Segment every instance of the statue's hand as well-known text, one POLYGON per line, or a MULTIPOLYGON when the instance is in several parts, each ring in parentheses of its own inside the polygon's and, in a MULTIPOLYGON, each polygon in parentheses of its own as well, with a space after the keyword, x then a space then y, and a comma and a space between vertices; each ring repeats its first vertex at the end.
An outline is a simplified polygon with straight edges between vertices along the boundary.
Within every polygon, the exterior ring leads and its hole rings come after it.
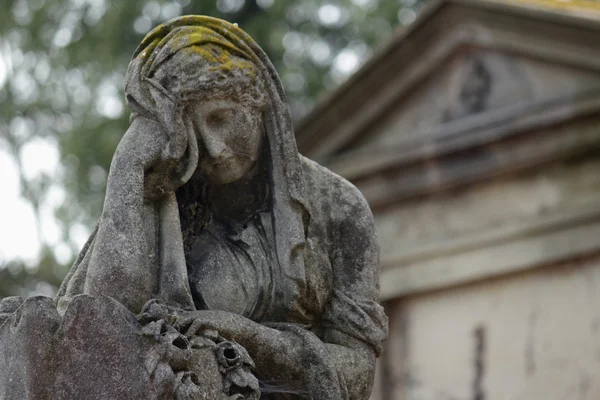
POLYGON ((183 166, 181 160, 166 158, 164 150, 171 140, 159 122, 139 115, 132 123, 117 147, 114 158, 114 165, 123 170, 142 170, 144 174, 144 197, 151 200, 158 200, 169 192, 175 191, 181 184, 181 178, 183 166))
POLYGON ((233 340, 251 325, 258 325, 258 324, 240 315, 224 311, 212 310, 186 311, 169 306, 155 299, 147 301, 137 319, 143 324, 162 320, 176 328, 179 332, 183 333, 190 339, 202 332, 209 331, 216 331, 227 339, 233 340))
POLYGON ((183 318, 178 314, 185 311, 172 307, 160 302, 156 299, 151 299, 143 307, 141 313, 137 316, 139 321, 144 325, 148 324, 148 323, 162 320, 171 325, 177 325, 175 324, 183 318))
POLYGON ((166 147, 168 140, 168 136, 164 130, 158 122, 144 117, 137 117, 132 122, 129 128, 119 143, 114 156, 115 160, 127 165, 142 167, 145 171, 161 161, 161 156, 162 150, 166 147))
POLYGON ((302 377, 304 372, 305 358, 305 353, 302 341, 293 333, 282 331, 260 324, 242 316, 231 312, 213 310, 185 312, 176 322, 178 331, 184 334, 189 341, 193 341, 195 336, 208 332, 213 331, 225 339, 236 343, 244 347, 256 365, 256 370, 274 381, 288 382, 290 387, 300 388, 298 377, 302 377))
POLYGON ((215 332, 224 339, 238 343, 246 349, 254 361, 271 363, 260 355, 270 354, 277 358, 284 357, 276 363, 286 364, 289 371, 297 367, 300 368, 302 356, 302 348, 297 345, 297 338, 293 335, 260 324, 238 314, 225 311, 211 310, 186 311, 173 308, 152 300, 145 305, 144 309, 138 318, 142 324, 154 321, 162 320, 174 327, 179 332, 185 335, 189 341, 193 341, 196 336, 211 332, 215 332))
POLYGON ((235 331, 235 326, 243 324, 246 319, 238 315, 227 312, 211 310, 212 311, 198 311, 191 315, 185 316, 179 319, 177 323, 188 338, 192 338, 200 332, 211 330, 216 331, 223 335, 230 336, 227 338, 232 340, 230 332, 235 331))

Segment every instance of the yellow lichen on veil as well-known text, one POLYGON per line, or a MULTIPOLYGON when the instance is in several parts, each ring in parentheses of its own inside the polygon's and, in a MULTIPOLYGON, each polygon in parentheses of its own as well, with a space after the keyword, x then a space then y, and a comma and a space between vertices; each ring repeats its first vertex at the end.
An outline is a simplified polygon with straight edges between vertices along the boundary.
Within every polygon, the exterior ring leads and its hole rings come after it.
POLYGON ((178 51, 182 51, 198 56, 206 61, 210 66, 209 71, 220 71, 226 74, 234 70, 239 70, 249 77, 255 77, 256 73, 253 56, 248 52, 243 40, 247 35, 236 26, 225 21, 203 16, 187 16, 172 20, 158 26, 149 33, 142 42, 143 49, 137 56, 148 69, 153 69, 151 68, 157 58, 159 63, 178 51), (228 33, 235 33, 233 36, 228 33))
POLYGON ((252 77, 256 76, 256 71, 252 62, 233 54, 226 48, 222 46, 218 46, 212 43, 208 43, 210 44, 190 46, 183 50, 189 54, 194 54, 199 56, 210 64, 209 71, 221 71, 225 73, 228 73, 236 69, 243 71, 245 75, 252 77))

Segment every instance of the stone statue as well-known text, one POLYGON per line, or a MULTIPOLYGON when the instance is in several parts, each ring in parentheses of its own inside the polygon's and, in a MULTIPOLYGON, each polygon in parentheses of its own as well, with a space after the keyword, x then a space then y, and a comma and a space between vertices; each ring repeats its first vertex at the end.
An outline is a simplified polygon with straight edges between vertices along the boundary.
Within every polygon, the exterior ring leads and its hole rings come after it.
MULTIPOLYGON (((128 69, 125 84, 127 102, 132 111, 131 124, 117 148, 110 169, 103 212, 97 226, 59 290, 54 324, 70 326, 87 304, 100 315, 113 308, 131 320, 128 332, 138 332, 128 343, 149 364, 143 379, 157 383, 156 371, 165 353, 135 341, 148 336, 183 350, 211 348, 214 368, 167 361, 170 380, 169 398, 222 398, 193 396, 194 388, 208 385, 210 371, 220 371, 219 390, 234 399, 257 399, 259 389, 264 399, 367 399, 371 391, 375 362, 387 333, 387 319, 378 301, 379 251, 372 214, 362 195, 349 182, 297 153, 289 109, 276 70, 260 47, 237 26, 221 20, 202 16, 185 16, 168 22, 152 30, 138 47, 128 69), (236 360, 236 373, 229 373, 227 355, 236 360)), ((0 343, 5 325, 16 326, 25 305, 47 303, 27 300, 14 314, 6 313, 5 323, 0 327, 0 343)))

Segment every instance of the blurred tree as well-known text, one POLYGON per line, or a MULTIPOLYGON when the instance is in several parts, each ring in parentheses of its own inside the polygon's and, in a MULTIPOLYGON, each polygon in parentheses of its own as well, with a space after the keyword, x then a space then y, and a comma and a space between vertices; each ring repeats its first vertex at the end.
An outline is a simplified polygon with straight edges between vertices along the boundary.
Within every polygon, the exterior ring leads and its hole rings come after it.
POLYGON ((39 261, 31 265, 15 259, 0 267, 0 298, 9 295, 36 292, 50 293, 60 282, 90 229, 100 213, 111 156, 128 123, 128 115, 122 93, 122 82, 131 54, 144 35, 159 23, 182 14, 205 14, 236 22, 256 39, 275 63, 285 86, 294 117, 300 118, 307 113, 322 93, 332 90, 356 70, 375 44, 385 41, 395 25, 407 25, 415 19, 421 0, 304 0, 294 1, 272 0, 167 0, 0 0, 0 52, 0 148, 9 151, 19 167, 22 195, 31 203, 38 219, 38 232, 44 232, 47 224, 57 226, 51 235, 38 234, 41 245, 39 261), (37 165, 41 160, 30 160, 36 149, 55 154, 54 165, 37 165))

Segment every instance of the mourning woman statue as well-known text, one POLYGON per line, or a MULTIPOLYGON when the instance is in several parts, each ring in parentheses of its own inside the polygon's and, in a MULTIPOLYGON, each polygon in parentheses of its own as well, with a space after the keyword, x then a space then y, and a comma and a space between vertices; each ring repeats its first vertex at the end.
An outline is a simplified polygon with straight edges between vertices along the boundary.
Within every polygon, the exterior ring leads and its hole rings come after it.
POLYGON ((378 300, 378 248, 373 218, 365 199, 353 185, 323 167, 301 156, 297 151, 290 113, 278 75, 262 49, 236 25, 210 17, 190 16, 173 19, 150 32, 137 49, 126 73, 125 92, 132 113, 130 126, 118 146, 110 170, 104 208, 98 224, 58 293, 58 309, 64 311, 76 295, 108 296, 149 319, 169 318, 189 336, 201 330, 212 330, 246 348, 255 365, 254 372, 264 385, 263 398, 368 399, 372 388, 375 362, 387 333, 387 319, 378 300), (272 386, 285 393, 266 394, 272 386))

